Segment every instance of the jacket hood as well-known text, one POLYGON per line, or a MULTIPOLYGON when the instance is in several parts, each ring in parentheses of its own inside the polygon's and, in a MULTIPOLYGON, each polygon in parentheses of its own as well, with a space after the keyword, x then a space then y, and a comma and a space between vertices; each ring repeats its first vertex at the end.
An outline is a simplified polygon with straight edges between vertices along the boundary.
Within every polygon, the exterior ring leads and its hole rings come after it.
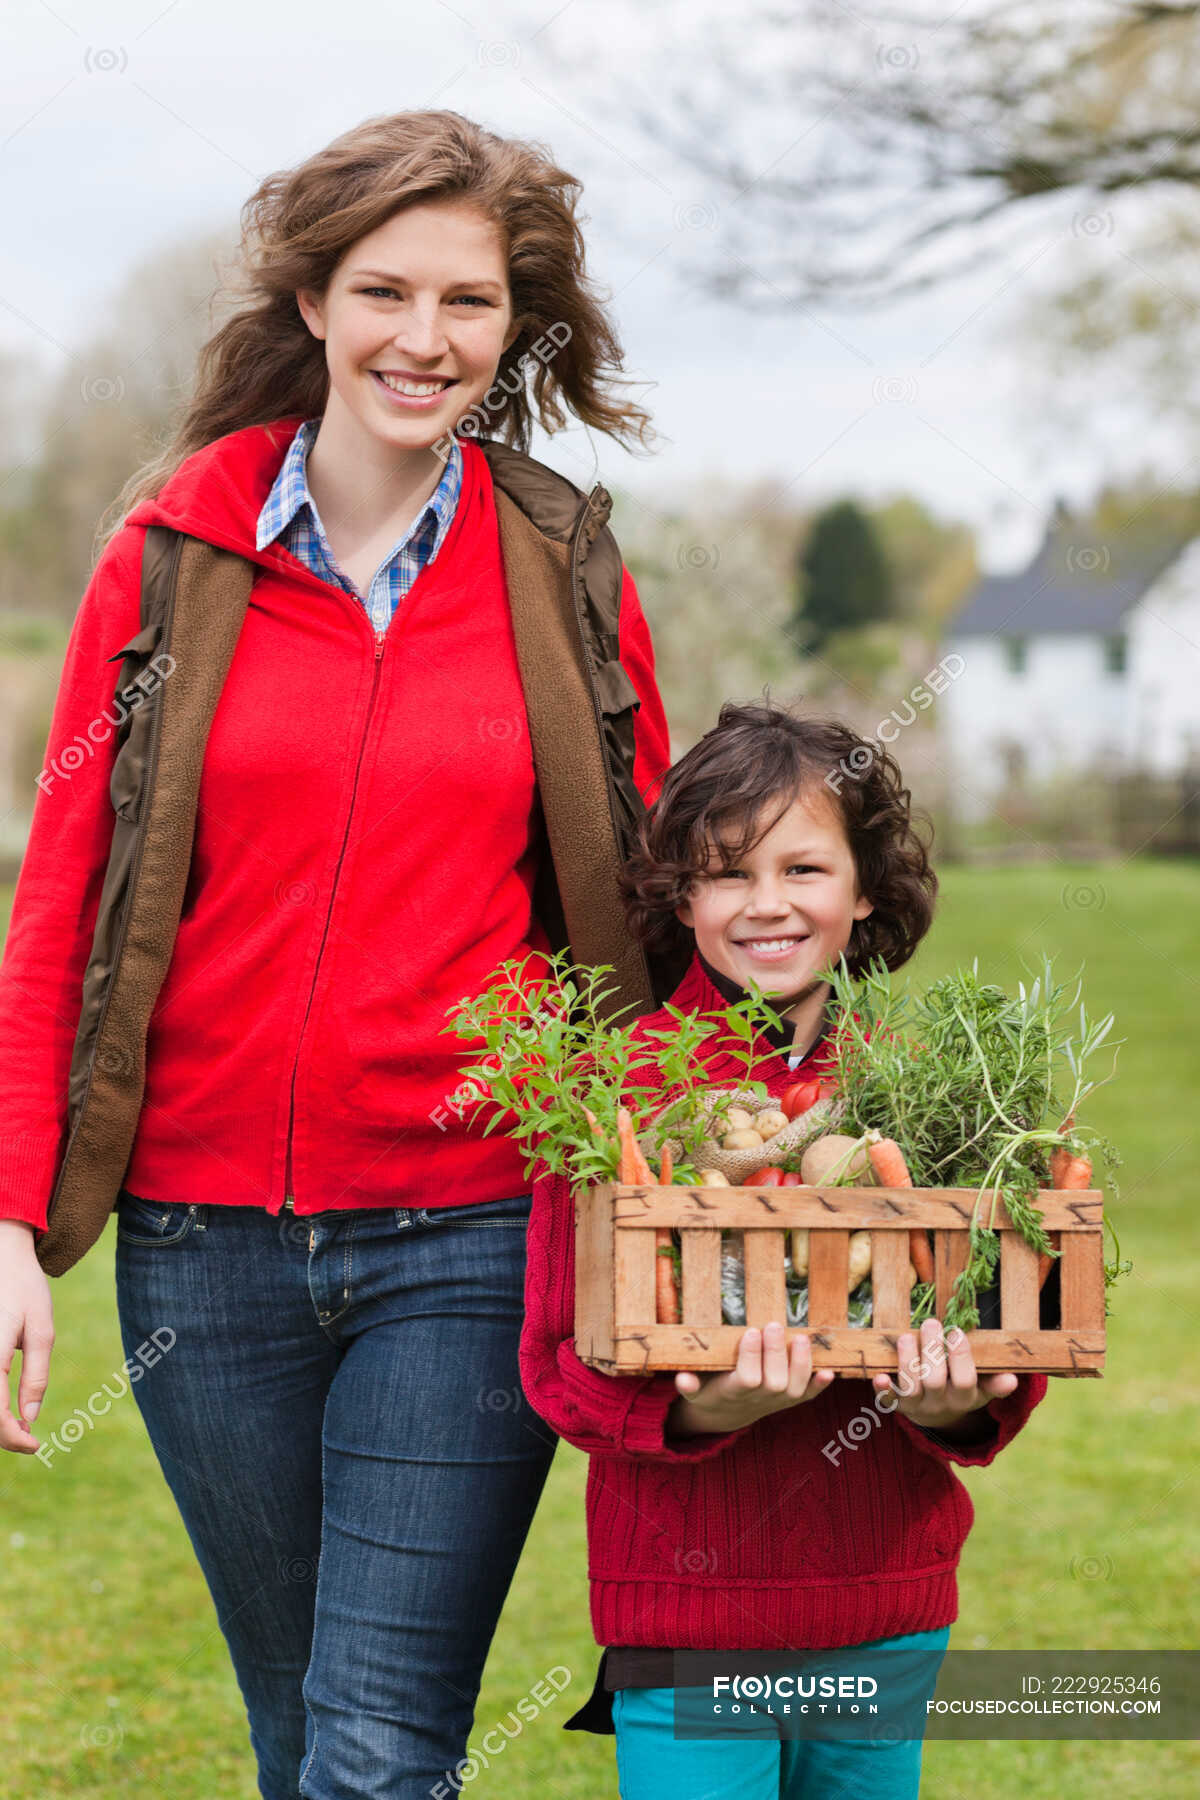
POLYGON ((279 552, 277 544, 259 552, 256 546, 257 521, 302 418, 298 415, 242 429, 218 438, 186 458, 156 497, 143 501, 129 514, 126 524, 138 526, 164 525, 261 563, 276 561, 279 552))

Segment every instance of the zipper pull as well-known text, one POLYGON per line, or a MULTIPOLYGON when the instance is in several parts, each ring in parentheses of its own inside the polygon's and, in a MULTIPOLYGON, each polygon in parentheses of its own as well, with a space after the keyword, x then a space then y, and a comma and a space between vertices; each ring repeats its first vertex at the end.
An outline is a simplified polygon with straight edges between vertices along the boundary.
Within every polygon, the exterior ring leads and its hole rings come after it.
POLYGON ((386 632, 379 630, 375 630, 375 660, 378 661, 382 656, 385 642, 386 632))

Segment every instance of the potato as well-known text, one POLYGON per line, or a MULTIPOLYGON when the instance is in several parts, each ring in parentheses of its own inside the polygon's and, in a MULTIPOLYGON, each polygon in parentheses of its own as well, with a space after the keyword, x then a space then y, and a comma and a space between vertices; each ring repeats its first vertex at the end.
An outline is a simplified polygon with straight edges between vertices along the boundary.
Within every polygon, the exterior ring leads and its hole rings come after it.
POLYGON ((720 1141, 720 1148, 728 1151, 761 1147, 764 1141, 759 1132, 751 1128, 737 1128, 729 1131, 720 1141))
POLYGON ((727 1187, 731 1185, 724 1173, 718 1170, 703 1170, 698 1172, 698 1181, 701 1186, 722 1186, 727 1187))
POLYGON ((794 1274, 798 1277, 807 1277, 809 1264, 809 1231, 804 1228, 796 1228, 791 1231, 791 1257, 794 1274))
POLYGON ((775 1135, 786 1127, 789 1122, 786 1114, 779 1110, 768 1109, 759 1113, 753 1120, 753 1126, 765 1140, 775 1135))
POLYGON ((746 1109, 735 1106, 727 1109, 724 1115, 726 1129, 730 1131, 753 1128, 755 1123, 754 1115, 746 1109))
POLYGON ((801 1164, 802 1181, 808 1185, 871 1185, 871 1166, 866 1147, 856 1139, 842 1134, 830 1133, 817 1139, 805 1149, 801 1164))
POLYGON ((908 1267, 910 1289, 918 1284, 919 1277, 913 1264, 910 1260, 908 1267))
POLYGON ((849 1265, 848 1288, 852 1292, 871 1270, 871 1243, 869 1231, 865 1229, 851 1233, 849 1240, 849 1265))

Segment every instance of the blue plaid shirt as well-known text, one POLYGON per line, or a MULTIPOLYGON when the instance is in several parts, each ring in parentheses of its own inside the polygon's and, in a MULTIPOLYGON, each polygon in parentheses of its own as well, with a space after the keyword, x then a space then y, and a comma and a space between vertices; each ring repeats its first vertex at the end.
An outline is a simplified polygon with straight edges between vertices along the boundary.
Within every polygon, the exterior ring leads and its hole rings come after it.
POLYGON ((315 418, 300 425, 257 522, 256 545, 260 551, 276 539, 321 579, 335 584, 362 601, 376 631, 386 630, 399 603, 423 568, 437 556, 454 516, 461 488, 463 457, 455 439, 442 478, 428 502, 373 575, 367 595, 363 596, 336 562, 306 481, 306 461, 321 420, 315 418))

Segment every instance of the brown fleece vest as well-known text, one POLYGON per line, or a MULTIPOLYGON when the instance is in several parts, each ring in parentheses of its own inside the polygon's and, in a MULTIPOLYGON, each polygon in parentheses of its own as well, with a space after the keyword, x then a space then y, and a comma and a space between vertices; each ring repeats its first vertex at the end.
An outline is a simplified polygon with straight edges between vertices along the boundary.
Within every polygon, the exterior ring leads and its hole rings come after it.
MULTIPOLYGON (((141 629, 111 660, 124 659, 116 692, 132 709, 119 725, 111 786, 114 828, 69 1075, 67 1143, 36 1254, 49 1275, 66 1273, 101 1235, 124 1178, 143 1100, 147 1026, 170 962, 189 872, 199 783, 209 728, 242 626, 256 567, 248 559, 165 527, 149 527, 143 555, 141 629), (170 679, 138 683, 153 660, 173 658, 170 679)), ((552 470, 509 446, 481 441, 493 478, 501 548, 546 834, 534 905, 554 949, 569 948, 575 962, 612 965, 615 989, 607 1008, 649 1010, 671 995, 682 970, 645 952, 627 933, 615 879, 645 807, 633 782, 635 690, 618 657, 622 557, 607 524, 612 499, 600 485, 587 496, 552 470)))

